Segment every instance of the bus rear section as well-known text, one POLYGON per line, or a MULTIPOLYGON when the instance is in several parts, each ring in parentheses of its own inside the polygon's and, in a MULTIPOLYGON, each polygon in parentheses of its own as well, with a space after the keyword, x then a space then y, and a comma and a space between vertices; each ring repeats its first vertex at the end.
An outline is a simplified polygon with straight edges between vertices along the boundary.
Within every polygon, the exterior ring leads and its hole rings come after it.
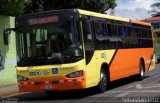
POLYGON ((105 15, 97 13, 86 11, 80 10, 80 13, 84 15, 85 17, 89 19, 83 24, 84 30, 89 28, 91 30, 85 30, 86 34, 84 33, 84 40, 85 52, 88 53, 88 58, 86 58, 88 64, 91 64, 91 62, 94 62, 93 59, 96 61, 99 74, 103 66, 105 63, 105 67, 106 73, 109 79, 108 82, 116 80, 134 75, 138 75, 138 79, 143 79, 145 75, 145 72, 151 70, 155 68, 155 58, 153 41, 153 37, 151 29, 151 25, 152 24, 139 21, 122 18, 113 16, 105 15), (92 55, 92 60, 89 56, 92 55), (88 40, 85 40, 86 37, 87 38, 88 36, 88 40), (87 27, 84 26, 87 25, 87 27))

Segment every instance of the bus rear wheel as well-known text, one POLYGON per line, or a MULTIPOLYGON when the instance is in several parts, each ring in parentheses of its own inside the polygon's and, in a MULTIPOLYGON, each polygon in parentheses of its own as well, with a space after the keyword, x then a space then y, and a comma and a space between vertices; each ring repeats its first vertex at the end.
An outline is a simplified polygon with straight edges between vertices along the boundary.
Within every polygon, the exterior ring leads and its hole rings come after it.
POLYGON ((104 69, 102 69, 100 75, 100 81, 96 88, 97 92, 100 93, 101 93, 105 92, 107 87, 108 81, 107 75, 104 69))
POLYGON ((145 68, 144 61, 140 60, 140 65, 139 69, 140 67, 140 72, 138 76, 139 81, 140 80, 143 80, 145 76, 145 68))

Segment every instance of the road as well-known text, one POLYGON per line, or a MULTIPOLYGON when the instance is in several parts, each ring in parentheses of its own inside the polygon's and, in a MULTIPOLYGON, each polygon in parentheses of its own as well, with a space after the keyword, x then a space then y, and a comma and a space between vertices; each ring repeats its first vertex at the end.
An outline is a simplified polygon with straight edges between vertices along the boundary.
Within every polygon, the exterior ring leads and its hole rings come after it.
POLYGON ((156 69, 152 71, 146 73, 146 76, 144 80, 142 81, 137 81, 135 77, 134 76, 129 78, 122 79, 111 83, 111 85, 110 89, 103 93, 99 94, 96 93, 93 88, 85 90, 78 91, 62 92, 58 94, 55 96, 50 97, 48 96, 44 93, 27 93, 22 95, 18 95, 13 97, 4 98, 2 101, 2 103, 46 103, 118 103, 122 102, 127 103, 131 102, 131 103, 135 102, 134 103, 140 102, 138 103, 160 103, 160 98, 159 100, 160 94, 160 64, 156 64, 156 69), (4 102, 6 101, 13 101, 11 102, 4 102))

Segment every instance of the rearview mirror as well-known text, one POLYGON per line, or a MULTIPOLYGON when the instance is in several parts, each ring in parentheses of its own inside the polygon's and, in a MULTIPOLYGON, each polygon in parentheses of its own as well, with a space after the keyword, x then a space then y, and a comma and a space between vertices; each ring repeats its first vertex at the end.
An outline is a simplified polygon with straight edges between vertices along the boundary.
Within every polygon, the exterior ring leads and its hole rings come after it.
POLYGON ((9 41, 9 37, 8 39, 10 32, 11 34, 11 30, 13 29, 8 28, 6 29, 4 29, 3 34, 4 45, 8 45, 9 41))

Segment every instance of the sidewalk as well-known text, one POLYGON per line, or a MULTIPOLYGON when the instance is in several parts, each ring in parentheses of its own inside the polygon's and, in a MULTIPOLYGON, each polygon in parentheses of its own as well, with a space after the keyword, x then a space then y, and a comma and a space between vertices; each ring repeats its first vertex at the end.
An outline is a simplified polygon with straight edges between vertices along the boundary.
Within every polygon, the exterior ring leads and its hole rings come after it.
POLYGON ((11 96, 13 96, 19 94, 18 89, 18 85, 16 84, 14 84, 12 85, 0 87, 0 98, 11 96))

